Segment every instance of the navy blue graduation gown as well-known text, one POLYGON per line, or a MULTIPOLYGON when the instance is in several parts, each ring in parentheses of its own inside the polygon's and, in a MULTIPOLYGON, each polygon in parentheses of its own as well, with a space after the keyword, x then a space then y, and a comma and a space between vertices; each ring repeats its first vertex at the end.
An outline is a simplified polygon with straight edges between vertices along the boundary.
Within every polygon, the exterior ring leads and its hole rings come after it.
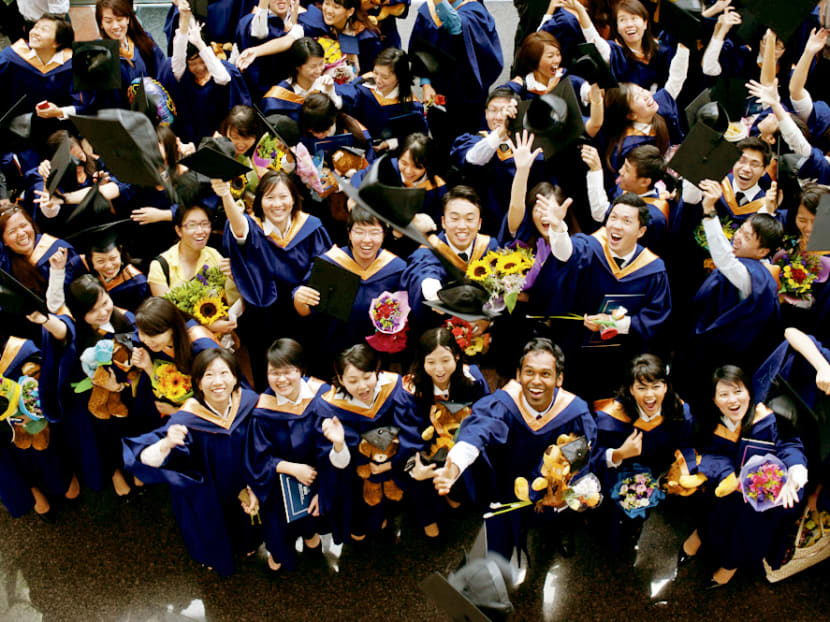
MULTIPOLYGON (((204 24, 203 37, 206 42, 218 42, 223 43, 232 42, 235 30, 242 17, 251 13, 257 4, 256 0, 213 0, 207 4, 208 15, 206 20, 198 20, 204 24)), ((165 19, 163 30, 168 40, 168 56, 172 56, 173 39, 179 23, 179 12, 177 6, 172 4, 165 19)))
MULTIPOLYGON (((325 22, 321 10, 315 5, 309 5, 304 13, 299 14, 298 21, 303 28, 305 36, 317 39, 323 38, 338 39, 341 50, 345 46, 349 49, 348 44, 344 44, 343 39, 350 35, 336 34, 325 22)), ((364 28, 352 36, 357 39, 358 50, 359 73, 361 74, 372 70, 377 56, 383 47, 378 33, 368 29, 364 28)))
MULTIPOLYGON (((424 115, 423 104, 413 96, 412 101, 402 102, 397 98, 386 98, 362 82, 356 81, 342 86, 338 91, 343 99, 344 111, 354 117, 366 127, 372 137, 379 139, 383 137, 383 130, 387 128, 389 119, 403 114, 416 113, 422 116, 422 127, 416 131, 428 134, 429 130, 424 115)), ((407 136, 396 137, 402 142, 407 136)))
POLYGON ((263 113, 267 116, 274 114, 283 114, 298 122, 301 108, 305 97, 295 92, 293 87, 289 80, 285 79, 269 89, 262 97, 261 106, 263 113))
POLYGON ((108 282, 104 282, 98 274, 90 269, 86 255, 77 255, 73 260, 73 274, 77 276, 88 273, 97 276, 112 299, 115 306, 122 309, 134 312, 141 303, 151 295, 146 276, 131 264, 124 265, 116 277, 108 282))
POLYGON ((585 39, 583 35, 577 19, 573 14, 561 7, 557 7, 554 11, 549 20, 545 22, 540 26, 539 30, 545 31, 553 35, 560 44, 561 58, 568 60, 577 58, 577 47, 580 43, 584 43, 585 39))
MULTIPOLYGON (((753 395, 759 400, 767 400, 774 381, 779 374, 789 382, 795 391, 804 401, 807 405, 812 407, 820 393, 815 382, 816 371, 809 362, 799 353, 791 347, 788 341, 784 340, 770 355, 758 369, 753 377, 753 395)), ((807 335, 825 359, 830 360, 830 352, 815 336, 807 335)))
MULTIPOLYGON (((522 76, 517 76, 508 82, 495 88, 507 88, 514 92, 522 100, 532 100, 545 93, 535 91, 528 88, 522 76)), ((579 96, 581 87, 585 80, 573 74, 568 73, 568 69, 562 68, 562 74, 558 80, 566 79, 570 81, 575 93, 579 96)))
POLYGON ((42 68, 37 59, 30 60, 23 57, 29 53, 28 44, 21 39, 0 51, 0 78, 4 86, 3 93, 0 97, 0 106, 4 111, 11 107, 21 96, 26 95, 27 99, 24 108, 25 112, 33 112, 36 104, 45 100, 61 106, 80 104, 74 92, 71 53, 65 53, 63 62, 50 63, 42 68))
POLYGON ((611 49, 610 65, 613 73, 619 82, 633 82, 650 91, 657 86, 664 84, 668 78, 670 61, 674 51, 664 45, 660 44, 653 58, 647 63, 642 61, 629 58, 620 44, 615 41, 608 41, 611 49))
MULTIPOLYGON (((406 187, 420 188, 425 190, 425 196, 424 201, 419 210, 420 212, 428 214, 438 223, 441 219, 443 212, 442 199, 448 190, 445 181, 440 177, 436 175, 431 176, 427 175, 422 181, 406 187)), ((352 185, 359 188, 369 169, 367 168, 356 172, 351 178, 352 185)), ((400 175, 400 171, 398 162, 398 158, 392 158, 391 162, 396 172, 400 175)))
MULTIPOLYGON (((288 56, 286 52, 256 58, 242 74, 251 96, 254 101, 260 100, 270 86, 288 77, 287 62, 288 56)), ((252 36, 251 31, 251 25, 254 18, 254 13, 250 13, 240 19, 235 36, 235 41, 240 52, 268 41, 284 36, 286 34, 283 19, 270 13, 267 19, 268 32, 265 38, 259 39, 252 36)))
MULTIPOLYGON (((308 516, 291 523, 286 522, 283 496, 280 482, 281 476, 276 470, 282 460, 309 465, 319 471, 317 444, 315 399, 330 389, 329 385, 315 378, 303 378, 315 396, 303 400, 298 406, 288 403, 279 405, 276 397, 270 388, 260 396, 253 414, 249 430, 250 435, 245 459, 248 472, 249 484, 260 502, 260 510, 266 547, 276 562, 280 563, 290 570, 296 567, 295 539, 299 535, 310 537, 317 533, 318 518, 308 516)), ((315 494, 318 485, 316 481, 311 487, 315 494)))
POLYGON ((319 479, 319 497, 321 512, 329 517, 333 538, 336 543, 342 542, 351 534, 361 535, 379 529, 382 523, 385 502, 371 508, 363 500, 363 480, 356 474, 356 467, 368 464, 368 458, 359 453, 358 448, 362 434, 381 427, 392 426, 399 428, 399 444, 396 454, 390 460, 393 469, 370 477, 371 481, 380 483, 392 479, 403 489, 410 478, 403 472, 403 467, 409 457, 424 444, 418 430, 417 405, 412 396, 403 386, 399 375, 388 372, 380 372, 378 378, 381 388, 371 407, 367 409, 336 397, 336 389, 332 387, 316 401, 313 407, 317 416, 319 479), (352 457, 346 469, 338 469, 331 464, 329 456, 333 446, 322 434, 322 421, 337 416, 345 430, 345 441, 352 457))
POLYGON ((173 509, 189 552, 195 561, 208 566, 224 576, 234 573, 234 553, 248 553, 256 547, 250 518, 242 510, 238 495, 249 483, 245 463, 251 417, 259 396, 252 391, 237 389, 233 395, 233 403, 229 420, 221 418, 194 399, 188 400, 181 409, 172 415, 163 427, 138 437, 123 439, 123 460, 127 469, 146 483, 170 483, 173 509), (176 446, 159 469, 141 464, 140 455, 143 450, 166 436, 169 426, 179 424, 188 428, 184 446, 176 446))

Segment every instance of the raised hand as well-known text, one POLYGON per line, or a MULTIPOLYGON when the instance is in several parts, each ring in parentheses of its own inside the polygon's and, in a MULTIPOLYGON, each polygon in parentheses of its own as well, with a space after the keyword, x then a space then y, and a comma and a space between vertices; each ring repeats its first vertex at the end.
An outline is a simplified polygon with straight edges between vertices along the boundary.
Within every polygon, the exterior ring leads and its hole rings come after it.
POLYGON ((824 28, 817 29, 813 28, 805 46, 805 52, 814 55, 822 51, 826 45, 827 39, 830 34, 830 31, 824 28))
POLYGON ((520 135, 518 132, 515 136, 515 142, 508 138, 508 144, 513 154, 514 163, 517 169, 529 169, 538 155, 543 152, 541 147, 531 151, 534 139, 534 134, 530 133, 525 129, 520 135))
POLYGON ((757 98, 760 103, 770 107, 777 106, 780 102, 780 98, 778 92, 778 79, 776 78, 770 85, 764 85, 759 82, 751 79, 746 85, 748 91, 753 97, 757 98))
POLYGON ((345 433, 342 424, 337 417, 331 417, 333 418, 325 419, 322 423, 322 429, 324 437, 335 446, 335 449, 344 443, 345 433))
POLYGON ((67 253, 66 248, 58 248, 56 252, 51 255, 49 259, 50 268, 57 270, 64 270, 67 262, 67 253))
POLYGON ((583 145, 581 151, 581 156, 583 161, 591 171, 602 171, 602 163, 598 152, 596 148, 590 145, 583 145))

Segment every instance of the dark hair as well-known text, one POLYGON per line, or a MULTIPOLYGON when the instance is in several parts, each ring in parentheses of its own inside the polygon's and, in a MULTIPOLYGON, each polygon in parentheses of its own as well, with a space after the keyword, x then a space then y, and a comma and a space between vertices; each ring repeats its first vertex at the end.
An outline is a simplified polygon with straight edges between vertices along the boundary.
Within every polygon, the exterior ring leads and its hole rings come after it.
POLYGON ((40 294, 44 294, 47 287, 47 282, 28 258, 18 254, 5 244, 3 238, 8 222, 12 216, 19 212, 32 228, 36 237, 40 233, 30 214, 15 204, 9 204, 0 210, 0 241, 3 245, 9 261, 12 274, 25 286, 40 294))
POLYGON ((303 374, 306 368, 304 351, 301 344, 290 338, 280 338, 273 342, 267 352, 267 361, 270 366, 278 369, 285 367, 297 367, 303 374))
POLYGON ((223 360, 228 366, 236 381, 233 390, 235 391, 240 385, 241 371, 236 356, 229 350, 222 348, 211 348, 202 351, 194 358, 191 371, 191 384, 193 395, 200 403, 205 404, 204 395, 199 385, 207 369, 212 362, 217 359, 223 360))
POLYGON ((346 26, 353 25, 355 21, 361 23, 368 30, 375 33, 379 33, 379 30, 375 24, 371 21, 367 13, 363 8, 361 0, 331 0, 335 3, 347 9, 354 9, 353 15, 347 19, 346 26))
POLYGON ((341 391, 350 395, 340 381, 340 377, 344 374, 347 366, 351 365, 364 372, 379 372, 380 368, 380 360, 376 351, 364 343, 359 343, 340 352, 335 358, 333 363, 335 374, 332 383, 337 391, 341 391))
POLYGON ((109 38, 102 27, 103 13, 103 8, 109 8, 115 16, 129 18, 127 34, 138 49, 141 56, 147 66, 147 75, 154 76, 157 72, 156 60, 153 48, 155 44, 150 36, 146 33, 137 17, 129 0, 97 0, 95 14, 98 27, 102 38, 109 38))
POLYGON ((456 185, 449 190, 442 198, 442 212, 446 211, 448 205, 450 201, 457 199, 465 200, 475 205, 481 213, 481 202, 479 197, 475 190, 471 186, 463 185, 456 185))
MULTIPOLYGON (((94 308, 102 294, 108 295, 107 291, 98 278, 90 274, 85 274, 71 281, 67 291, 66 304, 76 322, 77 337, 76 342, 80 350, 78 354, 86 347, 98 341, 99 337, 95 330, 84 319, 85 315, 94 308)), ((116 332, 131 332, 132 327, 122 312, 114 307, 112 312, 111 321, 116 332)))
POLYGON ((813 215, 817 214, 817 208, 822 196, 830 192, 830 187, 825 186, 817 183, 809 182, 805 182, 801 189, 801 196, 800 205, 802 206, 813 215))
POLYGON ((347 114, 338 110, 330 97, 323 93, 314 92, 308 95, 302 104, 299 115, 299 126, 302 133, 307 134, 311 132, 323 132, 328 130, 336 124, 338 133, 351 133, 354 139, 355 146, 362 148, 368 147, 368 142, 363 132, 365 128, 354 118, 347 114))
POLYGON ((254 215, 262 220, 265 218, 262 206, 262 200, 264 196, 281 183, 287 187, 291 195, 293 203, 290 218, 295 218, 297 213, 301 210, 302 204, 302 198, 290 177, 282 171, 268 171, 260 180, 256 190, 252 208, 254 215))
POLYGON ((443 327, 437 327, 425 331, 419 340, 414 359, 410 367, 410 372, 415 390, 414 395, 420 401, 432 403, 434 398, 433 381, 424 368, 426 357, 434 351, 439 346, 448 349, 454 357, 457 363, 456 370, 452 373, 449 381, 454 393, 460 390, 464 392, 474 386, 475 382, 465 375, 463 369, 462 352, 453 335, 449 330, 443 327))
MULTIPOLYGON (((715 397, 718 383, 722 381, 729 384, 743 385, 749 394, 749 406, 741 421, 741 435, 744 436, 748 434, 752 426, 755 416, 756 406, 752 389, 751 379, 741 368, 734 365, 725 365, 716 369, 712 377, 711 389, 713 398, 715 397)), ((721 413, 716 409, 716 415, 712 423, 712 431, 716 427, 719 421, 721 413)))
POLYGON ((519 102, 519 96, 511 89, 507 87, 498 87, 490 92, 485 102, 485 108, 488 107, 492 100, 499 98, 507 99, 519 102))
POLYGON ((527 35, 522 42, 516 54, 514 66, 515 66, 517 75, 522 78, 531 72, 536 70, 544 53, 544 49, 546 45, 551 45, 557 48, 561 52, 561 46, 557 39, 549 32, 542 30, 527 35))
POLYGON ((546 181, 542 181, 533 186, 525 198, 526 210, 531 211, 536 203, 536 197, 540 195, 547 197, 553 196, 557 202, 561 204, 566 198, 564 190, 559 186, 546 181))
POLYGON ((398 48, 391 47, 383 50, 379 53, 374 62, 375 66, 379 65, 388 66, 395 75, 398 81, 399 102, 412 101, 412 82, 413 80, 410 65, 409 58, 406 52, 398 48))
POLYGON ((75 37, 74 30, 70 22, 64 17, 60 15, 49 13, 44 13, 41 17, 37 19, 35 23, 44 20, 53 22, 55 25, 55 33, 54 38, 57 51, 72 47, 75 37))
POLYGON ((639 416, 637 404, 629 389, 638 381, 654 382, 663 381, 667 388, 662 404, 661 413, 667 421, 683 421, 684 417, 682 401, 673 389, 666 364, 661 358, 652 354, 641 354, 630 360, 624 370, 622 383, 616 394, 616 398, 623 406, 625 412, 632 420, 636 420, 639 416))
POLYGON ((160 124, 156 128, 156 134, 158 141, 162 147, 166 170, 171 183, 174 183, 178 176, 178 169, 177 162, 179 158, 178 144, 176 135, 169 126, 160 124))
POLYGON ((658 50, 659 45, 652 33, 651 24, 651 19, 648 11, 644 5, 638 0, 621 0, 613 7, 614 17, 612 26, 618 40, 620 41, 622 50, 630 62, 640 61, 631 51, 623 41, 617 29, 617 19, 618 13, 622 10, 634 15, 642 18, 646 23, 646 28, 642 40, 642 49, 645 61, 650 62, 658 50))
POLYGON ((614 207, 619 204, 625 205, 637 208, 638 212, 638 220, 641 226, 647 226, 650 221, 650 216, 648 204, 639 196, 631 192, 625 192, 613 201, 606 217, 605 224, 612 213, 614 207))
POLYGON ((743 139, 736 143, 737 148, 742 152, 745 150, 754 150, 759 152, 762 154, 763 164, 765 167, 769 165, 772 157, 772 152, 769 144, 758 136, 752 136, 743 139))
POLYGON ((310 58, 325 58, 324 48, 314 39, 310 37, 303 37, 293 42, 290 48, 288 57, 290 62, 288 64, 290 77, 295 81, 298 74, 299 68, 305 64, 310 58))
POLYGON ((186 216, 191 212, 198 209, 205 213, 208 219, 211 220, 211 214, 209 209, 201 205, 195 204, 187 206, 180 205, 176 211, 173 221, 173 227, 181 227, 186 216))
POLYGON ((651 179, 652 185, 663 178, 666 172, 667 165, 659 149, 653 145, 639 145, 630 151, 625 158, 635 170, 638 177, 651 179))
POLYGON ((229 112, 220 125, 219 132, 224 136, 229 137, 229 133, 231 129, 235 130, 239 135, 245 138, 258 138, 262 133, 262 125, 256 112, 252 107, 245 105, 235 105, 229 112))
MULTIPOLYGON (((53 156, 64 142, 68 140, 71 147, 76 147, 83 150, 82 145, 78 138, 64 129, 56 131, 49 136, 46 141, 47 146, 52 150, 53 156)), ((92 176, 97 170, 94 160, 90 157, 88 153, 84 152, 86 156, 85 161, 81 163, 87 176, 92 176)))
POLYGON ((758 239, 760 247, 768 250, 770 255, 774 253, 781 245, 783 241, 784 231, 783 226, 779 220, 769 214, 755 213, 748 218, 748 221, 758 239))
POLYGON ((537 352, 546 352, 552 355, 555 360, 555 372, 558 379, 564 373, 565 365, 565 357, 562 349, 548 338, 536 337, 527 342, 523 348, 518 364, 518 370, 521 370, 526 357, 530 354, 537 352))
POLYGON ((146 299, 138 308, 135 313, 135 324, 140 331, 150 336, 157 336, 171 329, 172 333, 174 353, 174 361, 179 371, 186 374, 190 373, 193 357, 191 340, 187 330, 186 317, 173 303, 164 298, 152 296, 146 299))
MULTIPOLYGON (((615 170, 610 161, 613 154, 619 155, 623 146, 623 140, 625 132, 632 122, 629 118, 631 109, 629 100, 635 87, 640 86, 629 82, 624 82, 615 87, 606 90, 604 100, 604 119, 603 127, 607 129, 609 139, 605 154, 605 162, 610 170, 615 170)), ((655 134, 655 144, 660 153, 666 153, 670 143, 669 131, 665 120, 658 112, 651 121, 655 134)))
POLYGON ((356 205, 349 211, 347 222, 347 231, 350 232, 355 225, 377 225, 382 227, 385 234, 386 228, 385 224, 374 215, 363 207, 356 205))

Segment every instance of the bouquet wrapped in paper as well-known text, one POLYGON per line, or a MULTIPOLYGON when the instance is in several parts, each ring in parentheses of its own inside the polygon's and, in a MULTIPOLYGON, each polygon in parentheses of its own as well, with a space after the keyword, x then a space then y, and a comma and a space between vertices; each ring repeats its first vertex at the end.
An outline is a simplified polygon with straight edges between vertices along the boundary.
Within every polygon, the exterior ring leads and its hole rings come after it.
POLYGON ((780 492, 787 481, 787 468, 781 460, 772 454, 754 455, 745 462, 741 469, 740 476, 740 486, 744 499, 752 506, 755 511, 762 512, 776 507, 783 502, 779 499, 780 492))
POLYGON ((519 246, 514 249, 503 248, 489 251, 484 257, 470 263, 467 268, 466 276, 473 281, 480 283, 487 291, 491 299, 485 304, 485 310, 495 315, 501 312, 506 308, 511 314, 518 300, 518 295, 524 290, 526 277, 534 264, 534 252, 526 246, 519 246))
POLYGON ((408 329, 407 319, 410 309, 408 302, 408 295, 406 291, 400 291, 393 293, 384 291, 370 302, 368 314, 377 333, 365 339, 374 350, 382 352, 396 353, 405 349, 408 329))
POLYGON ((619 475, 618 481, 611 490, 611 497, 630 518, 645 518, 647 509, 655 506, 665 497, 665 493, 660 489, 658 482, 648 468, 635 464, 629 469, 623 470, 619 475))

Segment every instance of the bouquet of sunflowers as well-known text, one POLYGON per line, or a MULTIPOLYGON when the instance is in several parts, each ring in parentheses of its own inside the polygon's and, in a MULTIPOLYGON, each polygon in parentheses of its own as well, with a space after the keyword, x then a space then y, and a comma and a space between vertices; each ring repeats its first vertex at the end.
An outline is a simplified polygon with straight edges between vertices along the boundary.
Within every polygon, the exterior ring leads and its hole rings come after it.
POLYGON ((160 360, 153 360, 153 375, 151 379, 152 391, 157 398, 165 400, 176 406, 180 406, 189 398, 193 396, 190 376, 180 372, 172 362, 160 360))
POLYGON ((534 253, 529 247, 519 246, 514 249, 503 248, 489 251, 484 257, 470 263, 467 269, 466 276, 473 281, 480 283, 487 291, 490 296, 489 300, 485 305, 485 310, 497 315, 506 308, 511 314, 514 309, 520 292, 524 289, 526 276, 534 264, 534 253))
POLYGON ((216 321, 225 317, 229 308, 225 301, 225 276, 218 267, 209 267, 206 263, 192 280, 170 289, 164 297, 172 302, 179 309, 191 315, 203 325, 209 327, 216 321))

